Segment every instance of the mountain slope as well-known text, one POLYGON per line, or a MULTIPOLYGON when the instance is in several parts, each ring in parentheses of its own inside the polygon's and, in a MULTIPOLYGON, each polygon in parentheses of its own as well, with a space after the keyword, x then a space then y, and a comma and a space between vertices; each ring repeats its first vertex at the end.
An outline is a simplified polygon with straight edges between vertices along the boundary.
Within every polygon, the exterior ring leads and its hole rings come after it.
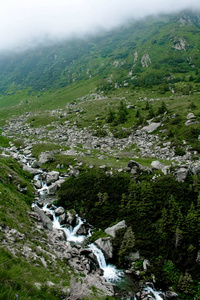
POLYGON ((198 53, 200 45, 199 43, 200 27, 200 15, 195 13, 186 11, 178 15, 168 16, 161 16, 156 18, 150 17, 144 20, 133 23, 109 32, 105 32, 95 37, 90 37, 78 40, 72 40, 53 45, 40 47, 21 53, 5 55, 2 54, 0 60, 0 80, 1 84, 0 88, 1 92, 7 91, 11 84, 16 88, 32 87, 35 90, 49 89, 53 87, 61 87, 66 86, 75 81, 87 80, 95 77, 98 83, 104 78, 109 79, 109 88, 122 85, 129 85, 134 88, 136 86, 151 86, 167 82, 174 83, 178 78, 192 74, 198 82, 199 77, 195 77, 195 72, 200 66, 200 59, 198 53))

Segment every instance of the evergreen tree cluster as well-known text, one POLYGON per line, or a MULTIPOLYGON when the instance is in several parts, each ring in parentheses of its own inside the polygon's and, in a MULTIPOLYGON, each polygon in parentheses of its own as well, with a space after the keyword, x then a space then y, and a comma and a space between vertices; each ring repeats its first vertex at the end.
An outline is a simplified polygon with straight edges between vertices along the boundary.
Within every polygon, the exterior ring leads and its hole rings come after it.
POLYGON ((70 178, 63 184, 59 193, 59 204, 68 209, 74 208, 93 225, 97 228, 105 229, 115 223, 124 219, 127 225, 127 230, 121 232, 114 243, 115 257, 122 264, 127 263, 126 256, 132 252, 140 251, 141 255, 149 259, 153 267, 152 273, 156 275, 158 284, 162 287, 173 285, 181 293, 187 294, 189 300, 197 291, 198 275, 200 271, 200 265, 196 258, 199 257, 200 225, 200 210, 199 179, 194 176, 194 178, 188 178, 185 183, 178 182, 171 175, 161 176, 152 181, 152 176, 139 174, 137 178, 133 179, 128 174, 117 174, 112 177, 107 177, 104 172, 94 169, 88 171, 77 178, 70 178), (174 274, 176 274, 176 280, 174 280, 174 274))

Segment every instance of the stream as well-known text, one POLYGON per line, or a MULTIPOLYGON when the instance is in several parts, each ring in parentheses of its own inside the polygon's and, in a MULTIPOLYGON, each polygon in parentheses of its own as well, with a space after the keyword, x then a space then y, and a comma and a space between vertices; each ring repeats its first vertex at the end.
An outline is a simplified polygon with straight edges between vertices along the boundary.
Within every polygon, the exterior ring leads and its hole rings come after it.
MULTIPOLYGON (((52 207, 52 200, 48 200, 48 186, 45 177, 45 172, 34 176, 34 180, 40 183, 38 188, 36 188, 40 200, 42 201, 43 205, 42 209, 47 215, 51 215, 53 226, 54 229, 61 230, 64 232, 67 241, 73 243, 77 244, 81 244, 86 241, 88 241, 91 234, 89 230, 87 235, 81 235, 77 233, 81 227, 87 221, 83 221, 77 214, 76 217, 76 223, 74 226, 70 226, 66 227, 66 223, 61 225, 59 220, 59 216, 56 216, 55 211, 56 207, 53 205, 52 207)), ((108 281, 114 284, 117 284, 125 280, 126 281, 123 271, 117 269, 115 265, 107 264, 105 257, 103 253, 94 243, 91 243, 86 246, 94 253, 95 257, 96 256, 100 269, 103 270, 103 277, 108 281)), ((143 295, 149 300, 153 299, 160 300, 164 300, 160 295, 161 293, 156 291, 156 290, 149 286, 146 286, 142 291, 142 297, 143 295)), ((137 298, 132 292, 130 297, 121 298, 121 299, 132 300, 137 300, 137 298)), ((36 203, 32 205, 37 205, 36 203)))

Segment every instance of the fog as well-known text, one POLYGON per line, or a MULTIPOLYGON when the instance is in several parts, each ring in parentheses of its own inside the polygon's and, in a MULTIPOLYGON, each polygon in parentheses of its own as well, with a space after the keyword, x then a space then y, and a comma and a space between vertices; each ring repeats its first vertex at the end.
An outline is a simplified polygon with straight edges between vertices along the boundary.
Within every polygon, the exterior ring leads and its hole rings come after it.
POLYGON ((200 0, 121 0, 16 0, 0 0, 0 50, 4 50, 11 49, 11 50, 24 49, 45 41, 60 40, 75 36, 81 37, 89 33, 94 33, 100 30, 108 30, 122 24, 130 19, 138 19, 153 14, 176 12, 187 8, 196 9, 200 9, 200 0))

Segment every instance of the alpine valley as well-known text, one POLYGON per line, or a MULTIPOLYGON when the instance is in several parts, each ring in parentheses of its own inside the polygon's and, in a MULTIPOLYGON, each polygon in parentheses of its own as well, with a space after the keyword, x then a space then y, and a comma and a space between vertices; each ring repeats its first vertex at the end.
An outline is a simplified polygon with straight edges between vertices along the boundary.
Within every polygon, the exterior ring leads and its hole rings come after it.
POLYGON ((89 299, 200 299, 200 83, 200 12, 186 11, 170 15, 150 16, 142 20, 129 22, 113 30, 105 31, 79 38, 56 42, 47 42, 28 49, 0 53, 0 267, 0 300, 64 299, 68 300, 89 299))

